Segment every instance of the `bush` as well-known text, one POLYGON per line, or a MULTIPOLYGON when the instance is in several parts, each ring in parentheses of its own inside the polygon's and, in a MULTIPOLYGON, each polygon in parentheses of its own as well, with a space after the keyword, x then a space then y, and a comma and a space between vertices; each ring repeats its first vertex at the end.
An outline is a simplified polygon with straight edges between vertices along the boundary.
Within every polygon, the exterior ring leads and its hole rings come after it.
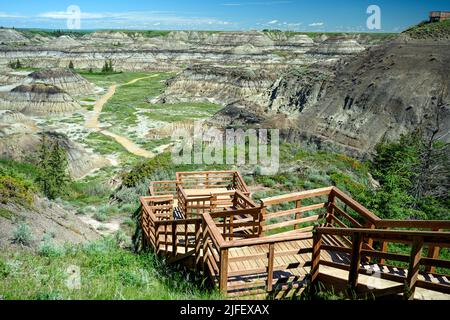
POLYGON ((58 246, 52 242, 53 241, 47 238, 41 243, 38 249, 39 256, 40 255, 46 257, 53 258, 63 256, 65 253, 64 247, 60 246, 58 246))
POLYGON ((140 269, 138 270, 128 270, 120 271, 119 274, 119 278, 122 284, 127 286, 142 287, 147 287, 150 281, 150 275, 148 271, 144 269, 140 269))
POLYGON ((11 202, 19 203, 24 204, 31 204, 33 196, 32 195, 32 189, 28 183, 23 180, 9 176, 0 176, 0 202, 4 204, 11 202))
POLYGON ((122 175, 123 185, 125 187, 134 187, 145 179, 153 181, 162 180, 168 180, 173 179, 172 172, 173 168, 171 168, 171 153, 163 153, 151 159, 140 164, 135 167, 130 171, 122 175))
POLYGON ((100 222, 105 222, 108 218, 108 216, 106 212, 102 211, 97 211, 99 212, 96 212, 93 216, 94 219, 100 222))
POLYGON ((6 278, 11 272, 11 269, 9 265, 7 264, 2 260, 0 260, 0 279, 6 278))
POLYGON ((13 242, 17 244, 20 244, 24 246, 29 246, 33 240, 33 237, 30 228, 27 224, 23 223, 22 223, 14 230, 13 235, 13 242))

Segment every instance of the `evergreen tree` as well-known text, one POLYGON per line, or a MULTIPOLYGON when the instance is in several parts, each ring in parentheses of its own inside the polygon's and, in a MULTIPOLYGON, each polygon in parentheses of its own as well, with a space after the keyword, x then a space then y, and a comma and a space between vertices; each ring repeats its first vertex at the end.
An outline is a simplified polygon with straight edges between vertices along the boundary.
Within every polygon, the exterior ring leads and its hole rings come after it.
POLYGON ((70 61, 69 64, 69 69, 74 70, 74 65, 72 61, 70 61))
POLYGON ((113 73, 114 71, 113 66, 111 58, 110 60, 106 60, 102 69, 102 73, 113 73))
POLYGON ((102 73, 107 73, 109 68, 108 63, 109 62, 105 61, 104 66, 102 68, 102 73))
POLYGON ((68 183, 70 182, 70 177, 68 173, 68 163, 66 151, 56 142, 49 142, 48 138, 44 135, 42 135, 41 142, 41 147, 38 156, 38 160, 39 176, 38 174, 37 182, 44 194, 50 199, 54 199, 62 195, 66 191, 68 183))

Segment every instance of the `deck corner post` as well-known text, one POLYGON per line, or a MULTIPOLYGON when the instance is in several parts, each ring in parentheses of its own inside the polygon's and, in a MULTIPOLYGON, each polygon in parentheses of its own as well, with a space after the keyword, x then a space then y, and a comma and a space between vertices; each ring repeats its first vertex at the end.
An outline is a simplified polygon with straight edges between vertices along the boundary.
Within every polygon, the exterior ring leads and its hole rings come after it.
POLYGON ((266 207, 263 202, 261 205, 260 216, 259 230, 258 235, 259 233, 259 237, 261 237, 265 236, 265 233, 264 228, 266 225, 266 207))
POLYGON ((355 232, 352 236, 352 252, 348 280, 349 290, 356 290, 358 283, 359 272, 361 260, 361 254, 363 239, 362 233, 355 232))
POLYGON ((422 237, 415 237, 412 245, 410 257, 408 270, 407 277, 405 282, 405 286, 404 299, 407 300, 413 300, 414 298, 416 286, 420 269, 420 263, 423 246, 424 242, 422 237))
POLYGON ((269 246, 268 258, 267 277, 267 292, 271 292, 273 289, 273 282, 274 262, 274 243, 270 243, 269 246))
POLYGON ((219 289, 222 294, 226 294, 227 290, 228 278, 228 249, 221 249, 220 252, 220 268, 219 273, 220 271, 219 278, 219 289))
POLYGON ((320 261, 320 255, 322 239, 322 235, 318 232, 316 230, 313 235, 313 248, 311 262, 310 281, 313 286, 317 284, 318 280, 320 261))

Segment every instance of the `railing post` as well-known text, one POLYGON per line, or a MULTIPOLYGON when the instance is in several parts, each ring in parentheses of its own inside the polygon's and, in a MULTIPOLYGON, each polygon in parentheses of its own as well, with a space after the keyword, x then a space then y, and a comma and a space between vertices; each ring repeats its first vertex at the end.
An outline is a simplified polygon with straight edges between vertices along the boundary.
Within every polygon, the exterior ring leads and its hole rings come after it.
POLYGON ((206 265, 207 257, 207 247, 208 249, 207 242, 208 240, 207 235, 207 225, 205 221, 206 220, 202 220, 202 243, 203 244, 202 251, 202 270, 205 272, 207 269, 206 265))
POLYGON ((267 291, 270 292, 272 291, 273 287, 273 281, 274 261, 274 243, 270 243, 269 246, 268 258, 267 277, 267 291))
POLYGON ((265 234, 264 228, 266 225, 266 207, 262 203, 260 214, 260 221, 259 226, 260 224, 259 231, 259 237, 263 237, 265 234))
MULTIPOLYGON (((373 240, 374 239, 370 238, 368 239, 367 240, 367 246, 372 247, 373 247, 373 240)), ((369 224, 368 225, 369 229, 373 230, 374 229, 377 227, 372 223, 371 223, 369 224)), ((368 263, 371 261, 371 257, 365 257, 364 260, 367 264, 368 263)))
POLYGON ((210 201, 210 212, 213 212, 217 207, 217 194, 213 194, 212 196, 211 194, 210 201))
POLYGON ((311 280, 311 284, 314 285, 316 284, 318 280, 320 261, 320 255, 322 239, 322 235, 318 232, 314 232, 313 237, 313 248, 311 262, 311 269, 310 274, 311 280))
POLYGON ((221 249, 220 252, 220 268, 219 273, 220 271, 219 280, 219 289, 222 294, 226 294, 227 290, 228 278, 228 249, 221 249))
POLYGON ((233 222, 234 224, 234 216, 232 212, 230 213, 229 222, 229 235, 230 233, 229 239, 232 240, 234 239, 233 235, 234 229, 233 222))
MULTIPOLYGON (((437 259, 439 258, 440 248, 440 247, 432 245, 431 244, 428 248, 428 258, 437 259)), ((434 273, 436 269, 436 267, 434 266, 426 266, 425 268, 425 272, 430 273, 434 273)), ((440 229, 433 229, 433 231, 437 232, 441 232, 444 230, 440 229)))
POLYGON ((352 236, 352 252, 348 280, 349 290, 355 290, 358 284, 359 271, 361 259, 361 253, 363 238, 361 234, 356 232, 352 236))
POLYGON ((175 258, 177 254, 177 228, 175 220, 173 220, 171 224, 172 232, 172 254, 175 258))
MULTIPOLYGON (((297 200, 296 203, 296 209, 300 209, 301 207, 301 200, 297 200)), ((300 212, 296 212, 295 215, 295 220, 296 220, 301 218, 301 214, 300 212)), ((299 225, 297 224, 294 225, 294 230, 295 230, 299 229, 299 225)))
POLYGON ((197 219, 195 223, 195 264, 198 269, 200 262, 202 258, 201 251, 201 243, 202 235, 201 226, 200 224, 201 220, 197 219))
POLYGON ((159 231, 160 226, 158 222, 156 221, 154 221, 155 233, 155 238, 156 236, 155 243, 155 249, 157 254, 159 254, 160 250, 160 229, 159 231))
MULTIPOLYGON (((380 247, 381 252, 386 253, 388 250, 388 242, 386 240, 382 240, 381 243, 381 249, 380 247)), ((385 264, 386 259, 385 258, 381 258, 379 263, 382 265, 385 264)), ((391 228, 386 228, 386 230, 388 230, 391 228)))
POLYGON ((333 191, 330 191, 328 198, 327 210, 327 214, 326 223, 331 226, 332 226, 333 219, 334 217, 334 213, 335 195, 333 191))
POLYGON ((143 206, 141 206, 140 211, 140 217, 139 221, 141 226, 142 233, 141 244, 143 250, 145 250, 147 246, 146 235, 148 231, 146 230, 150 230, 150 227, 147 227, 144 222, 144 211, 143 206))
POLYGON ((405 285, 404 299, 409 300, 413 300, 415 292, 417 280, 418 279, 420 263, 423 245, 423 238, 419 237, 415 237, 412 245, 409 264, 406 282, 405 285))

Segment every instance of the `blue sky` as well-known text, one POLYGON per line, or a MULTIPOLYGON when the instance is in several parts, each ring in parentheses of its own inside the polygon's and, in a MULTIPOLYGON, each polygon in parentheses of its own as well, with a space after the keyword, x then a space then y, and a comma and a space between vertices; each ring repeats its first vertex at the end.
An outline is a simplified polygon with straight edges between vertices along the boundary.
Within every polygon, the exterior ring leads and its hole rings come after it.
POLYGON ((376 31, 389 32, 402 31, 407 27, 426 19, 430 10, 450 10, 450 1, 446 0, 327 0, 278 0, 206 0, 202 1, 184 0, 140 0, 108 0, 57 0, 16 0, 12 1, 0 0, 0 25, 7 27, 32 28, 67 29, 67 8, 71 5, 77 5, 81 11, 81 29, 189 29, 212 30, 247 30, 276 29, 299 31, 316 31, 369 32, 366 26, 366 21, 369 16, 366 12, 368 5, 378 5, 381 10, 381 30, 376 31))

